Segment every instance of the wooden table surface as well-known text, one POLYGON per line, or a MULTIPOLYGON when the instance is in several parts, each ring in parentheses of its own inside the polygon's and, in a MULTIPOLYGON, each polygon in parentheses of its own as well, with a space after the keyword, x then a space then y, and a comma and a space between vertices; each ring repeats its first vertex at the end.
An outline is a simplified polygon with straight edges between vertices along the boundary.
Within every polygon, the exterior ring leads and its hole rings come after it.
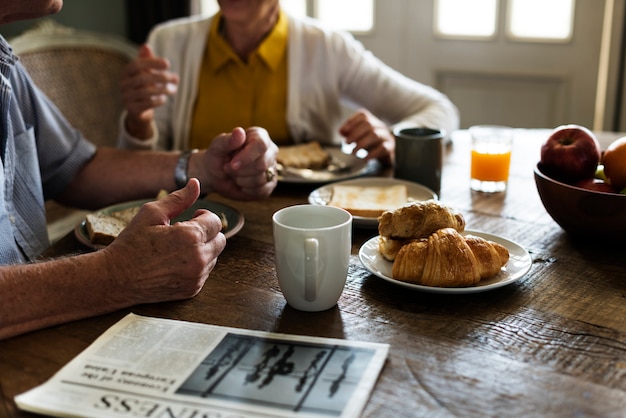
MULTIPOLYGON (((466 131, 457 132, 445 158, 441 200, 464 212, 468 229, 479 230, 515 241, 529 251, 533 260, 530 272, 513 284, 489 292, 461 295, 442 295, 409 290, 371 275, 361 264, 357 255, 361 244, 378 233, 372 229, 354 229, 352 259, 346 287, 337 307, 321 313, 304 313, 286 306, 275 275, 271 215, 284 206, 307 202, 308 194, 317 186, 280 184, 272 197, 262 202, 241 203, 210 196, 241 210, 247 223, 230 241, 201 293, 191 300, 141 306, 32 333, 0 342, 0 416, 15 417, 33 416, 17 410, 12 397, 44 382, 97 338, 104 331, 131 311, 139 314, 257 330, 388 343, 390 347, 388 359, 362 415, 366 417, 557 417, 626 417, 626 249, 612 247, 601 242, 579 242, 570 238, 546 213, 536 191, 532 171, 539 157, 539 147, 550 131, 540 130, 520 130, 515 137, 509 188, 505 194, 487 195, 469 191, 469 143, 466 131)), ((70 234, 49 250, 52 255, 86 251, 70 234)))

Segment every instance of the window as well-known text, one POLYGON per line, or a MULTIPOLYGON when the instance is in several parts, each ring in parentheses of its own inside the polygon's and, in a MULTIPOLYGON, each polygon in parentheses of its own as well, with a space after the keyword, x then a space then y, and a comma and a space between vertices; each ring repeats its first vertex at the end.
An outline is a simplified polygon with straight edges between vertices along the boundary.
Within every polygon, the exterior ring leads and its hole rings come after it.
POLYGON ((435 4, 435 30, 438 35, 442 37, 485 38, 491 38, 496 35, 497 11, 497 0, 438 0, 435 4))
POLYGON ((573 22, 574 0, 509 0, 508 26, 508 33, 510 38, 524 40, 541 40, 566 41, 571 39, 573 22))
MULTIPOLYGON (((314 17, 326 23, 334 29, 363 33, 373 30, 374 10, 374 0, 317 0, 316 4, 317 8, 314 17)), ((282 0, 283 4, 287 0, 282 0)))
POLYGON ((191 10, 192 14, 199 14, 203 16, 211 16, 216 13, 219 9, 218 5, 216 0, 192 0, 191 5, 191 10))
MULTIPOLYGON (((316 18, 328 25, 334 29, 351 31, 357 33, 366 33, 373 30, 374 22, 374 16, 375 0, 280 0, 281 6, 291 14, 298 16, 311 16, 316 18)), ((214 15, 219 9, 216 0, 195 0, 192 12, 206 16, 214 15)))
POLYGON ((505 35, 509 40, 520 41, 565 42, 570 40, 572 36, 574 13, 574 0, 435 0, 434 32, 437 36, 445 38, 476 39, 492 39, 498 35, 499 23, 501 19, 500 7, 507 7, 506 21, 501 26, 506 27, 505 35))

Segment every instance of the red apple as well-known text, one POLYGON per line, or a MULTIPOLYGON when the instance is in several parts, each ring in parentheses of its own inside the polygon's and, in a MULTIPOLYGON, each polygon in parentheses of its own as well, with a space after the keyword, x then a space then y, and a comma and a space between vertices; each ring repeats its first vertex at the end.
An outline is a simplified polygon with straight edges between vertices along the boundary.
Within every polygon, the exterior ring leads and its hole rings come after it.
POLYGON ((593 177, 601 157, 601 149, 598 140, 590 130, 580 125, 569 124, 556 127, 541 148, 541 161, 542 169, 545 173, 558 180, 571 184, 593 177))
POLYGON ((589 190, 602 192, 607 193, 618 193, 618 190, 608 183, 600 179, 594 178, 586 179, 580 181, 575 184, 575 186, 589 190))

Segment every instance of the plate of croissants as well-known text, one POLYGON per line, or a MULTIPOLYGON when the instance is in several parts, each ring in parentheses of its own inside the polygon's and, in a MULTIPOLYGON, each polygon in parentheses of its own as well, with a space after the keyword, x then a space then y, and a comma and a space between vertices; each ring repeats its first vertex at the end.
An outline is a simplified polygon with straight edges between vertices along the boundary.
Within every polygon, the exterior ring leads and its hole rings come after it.
POLYGON ((409 288, 434 293, 455 293, 459 294, 483 292, 510 284, 523 277, 531 268, 532 260, 528 252, 520 245, 502 237, 479 231, 466 230, 463 214, 436 199, 420 202, 412 202, 396 210, 384 212, 379 219, 379 235, 364 243, 359 252, 360 261, 369 272, 385 280, 409 288))

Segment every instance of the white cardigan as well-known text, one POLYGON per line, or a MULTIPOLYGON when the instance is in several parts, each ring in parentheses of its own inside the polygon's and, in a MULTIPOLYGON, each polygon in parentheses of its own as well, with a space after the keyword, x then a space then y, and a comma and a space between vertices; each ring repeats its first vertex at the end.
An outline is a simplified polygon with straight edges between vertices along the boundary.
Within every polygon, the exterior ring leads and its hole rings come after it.
MULTIPOLYGON (((313 19, 288 16, 288 76, 287 123, 292 137, 298 142, 316 140, 325 144, 341 144, 341 139, 337 131, 344 120, 344 104, 365 108, 389 125, 403 125, 444 129, 448 134, 459 128, 458 110, 446 96, 432 88, 407 78, 378 59, 348 33, 332 31, 313 19)), ((157 56, 165 57, 170 61, 171 71, 178 73, 180 78, 177 95, 169 98, 166 104, 155 109, 155 136, 150 140, 133 139, 123 128, 119 143, 120 147, 144 149, 187 149, 193 108, 198 90, 199 73, 206 42, 213 17, 203 18, 194 16, 170 21, 155 27, 149 37, 148 42, 157 56)))

